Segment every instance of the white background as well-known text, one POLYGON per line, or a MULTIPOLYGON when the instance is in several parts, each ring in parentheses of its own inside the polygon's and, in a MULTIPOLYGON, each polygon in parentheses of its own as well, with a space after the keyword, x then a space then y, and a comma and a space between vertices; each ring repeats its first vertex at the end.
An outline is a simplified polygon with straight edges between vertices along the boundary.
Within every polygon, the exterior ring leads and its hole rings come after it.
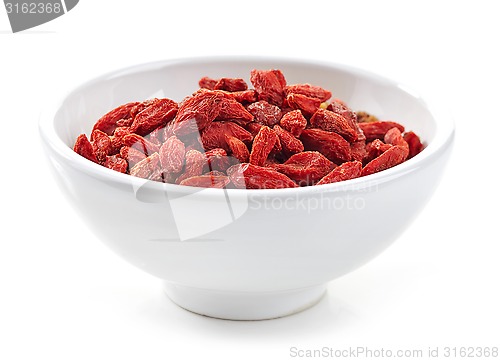
POLYGON ((82 0, 70 13, 49 23, 12 35, 5 11, 0 7, 0 119, 1 141, 0 360, 291 360, 290 347, 305 349, 327 347, 342 349, 361 346, 376 349, 424 349, 431 347, 500 347, 499 236, 499 192, 495 169, 499 169, 499 88, 500 80, 498 42, 500 23, 494 1, 456 2, 420 1, 174 1, 116 1, 82 0), (329 61, 354 65, 398 80, 426 94, 437 95, 456 120, 457 136, 453 155, 434 197, 416 221, 389 250, 366 266, 329 284, 329 295, 309 311, 279 320, 256 322, 235 322, 209 319, 180 309, 163 296, 160 281, 130 266, 108 250, 86 228, 60 194, 50 174, 40 146, 36 121, 44 104, 82 82, 109 71, 142 62, 178 57, 233 54, 242 55, 276 55, 329 61))

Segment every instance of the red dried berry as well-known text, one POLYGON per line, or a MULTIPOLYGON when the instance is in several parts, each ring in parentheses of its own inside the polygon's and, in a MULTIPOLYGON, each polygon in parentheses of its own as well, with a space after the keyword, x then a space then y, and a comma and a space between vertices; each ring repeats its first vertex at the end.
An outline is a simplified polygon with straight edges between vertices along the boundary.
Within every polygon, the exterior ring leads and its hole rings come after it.
POLYGON ((203 175, 203 169, 208 165, 207 160, 204 154, 197 150, 190 150, 186 151, 185 158, 185 172, 176 179, 175 183, 179 184, 183 180, 194 176, 203 175))
POLYGON ((128 127, 119 127, 115 129, 111 138, 112 154, 117 154, 124 145, 123 142, 123 139, 125 136, 130 134, 130 128, 128 127))
POLYGON ((320 153, 315 151, 306 151, 293 155, 284 163, 275 165, 274 169, 284 174, 302 186, 313 185, 327 174, 333 169, 334 165, 333 163, 320 153))
POLYGON ((406 149, 401 146, 392 146, 379 156, 368 163, 363 169, 361 175, 364 176, 379 172, 390 168, 403 162, 406 158, 408 154, 406 149))
POLYGON ((279 141, 276 133, 270 128, 266 126, 262 126, 258 133, 255 137, 252 145, 252 149, 250 155, 250 162, 254 165, 262 166, 265 162, 271 151, 274 147, 275 143, 279 141))
POLYGON ((286 85, 286 81, 280 70, 257 70, 255 69, 251 71, 250 80, 254 87, 258 95, 258 100, 264 100, 274 105, 279 106, 283 105, 284 95, 284 89, 286 85))
POLYGON ((233 184, 236 188, 245 189, 268 189, 291 188, 297 187, 296 183, 285 175, 267 167, 258 166, 248 163, 241 164, 238 164, 231 167, 226 171, 233 184))
POLYGON ((197 92, 192 96, 187 98, 180 104, 178 112, 173 125, 173 132, 176 136, 180 136, 200 131, 210 124, 219 114, 224 100, 226 96, 223 92, 206 90, 197 92))
POLYGON ((323 109, 319 108, 313 115, 310 120, 311 127, 322 129, 326 131, 333 132, 337 133, 345 138, 348 142, 354 142, 357 138, 356 129, 351 126, 348 121, 345 117, 341 115, 328 110, 323 109))
POLYGON ((129 147, 127 146, 123 146, 120 150, 120 156, 128 162, 130 168, 134 167, 133 166, 141 161, 146 158, 146 155, 142 152, 134 148, 129 147))
POLYGON ((404 132, 404 127, 396 122, 388 121, 378 121, 374 122, 364 123, 359 123, 359 126, 362 130, 365 136, 367 141, 372 141, 376 139, 383 139, 388 130, 395 127, 399 129, 402 132, 404 132))
POLYGON ((221 108, 216 120, 230 120, 238 123, 243 125, 248 123, 252 121, 254 117, 242 104, 238 102, 234 99, 230 97, 223 99, 221 104, 221 108))
POLYGON ((346 162, 342 164, 334 169, 329 173, 322 178, 316 185, 320 185, 334 183, 348 180, 356 178, 360 176, 362 171, 362 163, 358 161, 353 161, 351 162, 346 162))
POLYGON ((142 136, 148 134, 155 129, 159 127, 164 126, 175 117, 178 109, 177 103, 167 98, 155 99, 144 109, 136 115, 132 124, 130 127, 130 132, 135 133, 142 136))
POLYGON ((159 147, 162 145, 166 138, 163 137, 165 132, 165 127, 158 127, 146 136, 145 135, 145 139, 149 140, 152 143, 159 147))
POLYGON ((320 87, 308 84, 296 84, 290 85, 285 87, 285 91, 286 95, 294 93, 295 94, 299 94, 304 95, 308 97, 315 98, 319 99, 322 102, 324 102, 331 98, 332 94, 331 92, 320 87))
POLYGON ((161 166, 162 171, 169 173, 177 173, 181 171, 184 165, 185 157, 185 148, 184 144, 176 136, 172 136, 162 145, 159 151, 159 155, 161 166))
POLYGON ((230 178, 224 175, 218 175, 207 174, 203 175, 195 176, 182 180, 179 184, 185 186, 199 187, 208 188, 223 188, 230 183, 230 178))
POLYGON ((248 85, 247 84, 243 79, 239 78, 222 78, 218 80, 218 81, 214 86, 215 91, 216 90, 222 90, 230 92, 243 91, 247 90, 248 89, 248 85))
POLYGON ((300 139, 304 146, 305 150, 318 151, 324 155, 330 160, 335 163, 338 164, 351 160, 352 155, 350 145, 343 137, 335 133, 326 131, 319 129, 306 129, 301 133, 300 139))
POLYGON ((226 140, 225 136, 228 135, 232 136, 242 141, 251 141, 253 137, 252 134, 237 124, 232 122, 222 121, 216 121, 218 122, 213 122, 202 131, 201 138, 201 142, 205 150, 210 150, 216 148, 222 148, 227 151, 229 150, 226 140))
POLYGON ((94 151, 94 153, 98 161, 101 166, 106 161, 106 157, 112 154, 112 145, 111 138, 105 133, 97 129, 92 131, 91 137, 93 140, 91 141, 94 151))
POLYGON ((147 140, 143 137, 139 135, 135 134, 128 134, 123 137, 123 145, 136 149, 143 153, 147 156, 159 151, 159 146, 147 140))
POLYGON ((228 93, 234 99, 240 103, 245 104, 247 104, 252 103, 257 101, 257 93, 252 89, 250 90, 240 91, 228 93))
POLYGON ((302 111, 303 115, 307 118, 311 117, 319 108, 321 104, 321 102, 319 99, 310 97, 300 94, 294 94, 292 93, 287 95, 286 100, 289 106, 293 109, 298 109, 302 111))
POLYGON ((294 137, 299 137, 304 129, 305 129, 307 125, 307 121, 300 110, 294 110, 288 112, 284 114, 280 121, 280 124, 282 128, 291 133, 294 137))
POLYGON ((273 129, 276 133, 279 139, 281 146, 283 155, 287 158, 294 154, 299 153, 304 151, 304 147, 301 141, 293 136, 291 133, 285 130, 278 125, 274 125, 273 129))
POLYGON ((93 146, 92 145, 85 134, 81 134, 76 140, 75 144, 74 145, 73 150, 80 155, 93 162, 98 163, 98 161, 94 152, 93 146))
MULTIPOLYGON (((149 99, 139 103, 133 107, 130 111, 130 118, 133 120, 137 114, 141 112, 148 107, 154 103, 157 99, 155 98, 151 99, 149 99)), ((131 124, 131 123, 127 125, 125 126, 130 126, 131 124)))
POLYGON ((233 136, 229 135, 226 134, 225 137, 226 143, 233 157, 237 159, 239 162, 244 163, 248 162, 250 154, 248 149, 246 145, 239 139, 233 136))
POLYGON ((365 136, 358 124, 357 116, 356 112, 352 110, 343 102, 338 99, 335 99, 328 105, 327 110, 331 111, 344 117, 347 121, 351 128, 355 130, 356 134, 356 139, 359 141, 366 140, 365 136))
POLYGON ((123 119, 131 118, 131 111, 136 105, 141 104, 138 102, 131 102, 120 106, 112 110, 101 117, 95 124, 92 130, 93 131, 97 129, 107 134, 108 135, 112 135, 116 128, 118 127, 117 122, 123 119))
POLYGON ((217 148, 206 152, 205 155, 207 162, 209 170, 211 171, 215 170, 225 172, 228 168, 234 164, 234 158, 227 156, 227 152, 223 149, 217 148))
POLYGON ((380 140, 379 139, 375 139, 375 140, 367 144, 365 150, 366 148, 366 154, 363 160, 366 164, 367 163, 376 158, 386 151, 387 150, 391 148, 391 144, 386 144, 380 140))
POLYGON ((115 171, 122 173, 126 173, 128 168, 128 164, 126 160, 117 155, 113 155, 111 156, 107 156, 105 162, 104 161, 104 166, 115 171))
POLYGON ((405 161, 409 154, 409 147, 408 143, 404 139, 399 129, 395 127, 396 128, 392 128, 385 134, 384 138, 384 142, 388 144, 402 146, 406 151, 405 161))
POLYGON ((246 125, 245 127, 251 134, 253 139, 257 135, 260 130, 264 125, 255 122, 251 122, 246 125))
POLYGON ((421 142, 419 137, 414 132, 410 131, 411 132, 406 132, 403 137, 409 146, 409 154, 408 159, 413 157, 417 154, 421 152, 423 149, 423 145, 421 142))
POLYGON ((274 125, 279 123, 282 116, 281 110, 279 107, 269 103, 266 101, 260 101, 250 104, 247 108, 248 112, 252 114, 255 122, 271 127, 274 125))
POLYGON ((153 153, 153 154, 134 165, 130 170, 130 175, 141 178, 148 179, 153 178, 157 178, 157 175, 155 175, 155 171, 158 171, 159 161, 159 153, 153 153))
POLYGON ((214 90, 215 86, 216 85, 218 81, 215 79, 214 79, 207 77, 202 77, 199 81, 199 87, 205 89, 214 90))
POLYGON ((366 142, 363 140, 359 140, 354 142, 350 145, 351 148, 352 160, 362 162, 363 160, 366 156, 366 142))

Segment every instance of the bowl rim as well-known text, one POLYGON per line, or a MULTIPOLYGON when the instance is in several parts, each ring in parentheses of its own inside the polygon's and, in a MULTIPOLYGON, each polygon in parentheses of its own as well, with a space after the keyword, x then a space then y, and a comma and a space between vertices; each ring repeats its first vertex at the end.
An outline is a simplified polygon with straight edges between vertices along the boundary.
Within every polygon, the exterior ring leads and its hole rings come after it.
POLYGON ((70 166, 99 179, 127 186, 131 186, 137 189, 146 185, 149 189, 184 194, 203 191, 205 196, 219 195, 223 192, 230 192, 232 196, 254 196, 275 197, 295 195, 303 195, 369 188, 389 181, 419 169, 441 153, 453 140, 455 129, 455 125, 450 113, 433 98, 423 97, 411 87, 397 81, 364 69, 340 63, 298 58, 257 56, 201 56, 197 57, 175 58, 137 64, 104 73, 89 80, 58 96, 56 100, 47 104, 41 111, 38 124, 40 136, 45 145, 54 152, 70 166), (378 173, 349 180, 335 183, 305 187, 276 189, 222 189, 191 187, 152 181, 117 172, 90 161, 74 152, 72 148, 66 145, 57 134, 54 122, 55 116, 68 96, 99 82, 121 76, 178 64, 205 64, 216 62, 270 62, 279 64, 306 65, 330 68, 386 83, 398 88, 420 102, 431 114, 435 127, 435 133, 433 138, 421 153, 401 164, 378 173))

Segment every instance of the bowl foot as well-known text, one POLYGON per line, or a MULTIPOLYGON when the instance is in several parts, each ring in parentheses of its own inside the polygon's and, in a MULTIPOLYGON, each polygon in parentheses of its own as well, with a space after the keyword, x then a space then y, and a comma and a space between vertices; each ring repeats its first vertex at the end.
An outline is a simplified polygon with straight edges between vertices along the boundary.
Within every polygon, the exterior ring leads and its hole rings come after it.
POLYGON ((294 314, 302 311, 316 304, 324 296, 326 289, 326 284, 301 289, 272 292, 237 292, 213 290, 189 287, 165 282, 164 286, 165 292, 170 299, 179 306, 185 309, 195 313, 215 318, 234 320, 262 320, 282 317, 294 314))

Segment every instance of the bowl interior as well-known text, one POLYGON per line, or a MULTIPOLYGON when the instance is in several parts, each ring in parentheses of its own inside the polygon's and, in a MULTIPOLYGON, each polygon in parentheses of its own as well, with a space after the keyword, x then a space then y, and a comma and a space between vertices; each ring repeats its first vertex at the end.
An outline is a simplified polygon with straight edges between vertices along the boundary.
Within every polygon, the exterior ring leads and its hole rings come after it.
POLYGON ((82 133, 89 134, 93 125, 102 115, 121 104, 133 101, 139 101, 154 97, 168 97, 178 102, 198 89, 198 81, 203 75, 215 78, 224 77, 239 77, 245 79, 251 88, 249 80, 250 71, 255 68, 262 69, 282 69, 288 84, 305 83, 321 86, 332 91, 333 97, 342 99, 355 111, 363 110, 373 114, 384 120, 394 120, 420 135, 425 144, 431 144, 436 134, 436 122, 424 101, 405 87, 393 81, 359 70, 336 65, 278 59, 272 60, 257 58, 202 58, 198 59, 159 62, 134 67, 108 74, 87 83, 72 92, 63 101, 53 119, 53 126, 58 138, 68 147, 72 147, 77 136, 82 133))

